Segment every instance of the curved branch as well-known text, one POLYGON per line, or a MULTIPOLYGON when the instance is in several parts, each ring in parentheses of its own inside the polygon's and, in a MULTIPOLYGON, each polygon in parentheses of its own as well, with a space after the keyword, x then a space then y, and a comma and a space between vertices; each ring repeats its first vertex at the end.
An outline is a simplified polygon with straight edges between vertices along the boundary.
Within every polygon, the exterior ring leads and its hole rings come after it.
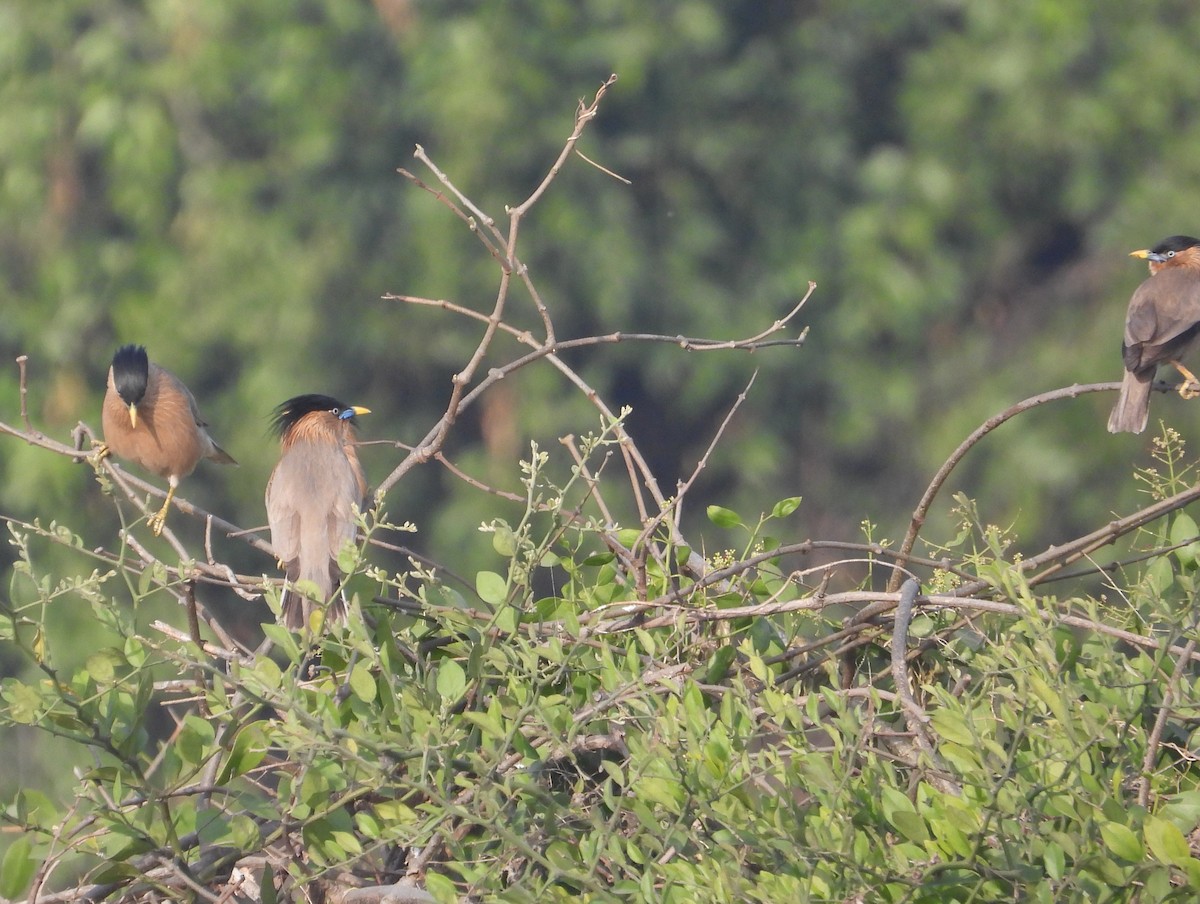
POLYGON ((909 577, 902 585, 896 609, 891 654, 891 670, 894 684, 910 731, 914 736, 918 745, 935 764, 939 761, 926 730, 929 716, 917 702, 911 690, 906 658, 908 629, 910 624, 915 601, 920 589, 919 581, 909 577))
MULTIPOLYGON (((925 491, 913 513, 909 528, 900 547, 900 552, 903 557, 910 553, 934 499, 951 473, 962 459, 983 437, 1015 416, 1035 407, 1064 399, 1073 399, 1085 393, 1115 391, 1121 387, 1119 381, 1095 384, 1075 385, 1047 392, 1028 398, 989 418, 968 436, 942 465, 925 491)), ((888 589, 893 592, 900 582, 894 577, 888 589)))

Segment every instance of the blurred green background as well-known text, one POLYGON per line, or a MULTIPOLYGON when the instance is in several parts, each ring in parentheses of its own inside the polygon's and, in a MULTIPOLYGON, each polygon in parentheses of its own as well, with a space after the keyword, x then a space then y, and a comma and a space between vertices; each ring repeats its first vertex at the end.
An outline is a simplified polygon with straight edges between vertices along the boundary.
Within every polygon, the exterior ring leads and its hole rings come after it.
MULTIPOLYGON (((262 492, 277 449, 266 428, 271 407, 295 393, 319 391, 374 409, 362 437, 416 443, 441 413, 455 374, 480 336, 477 323, 379 298, 388 291, 454 300, 481 311, 491 307, 498 271, 458 219, 396 174, 419 142, 454 182, 498 220, 534 188, 569 135, 575 105, 614 71, 619 76, 580 150, 632 182, 627 187, 574 158, 523 228, 521 250, 565 338, 622 330, 736 339, 765 329, 816 281, 819 288, 796 324, 812 327, 805 348, 695 355, 667 345, 606 345, 568 358, 612 404, 634 406, 629 425, 667 493, 688 474, 754 367, 759 379, 692 493, 684 530, 696 544, 729 545, 702 517, 711 502, 753 515, 785 496, 804 495, 791 538, 858 539, 863 518, 896 539, 936 467, 977 423, 1025 397, 1072 383, 1118 379, 1123 308, 1145 269, 1125 254, 1174 232, 1200 232, 1200 10, 1187 2, 780 0, 529 0, 507 3, 334 0, 17 0, 0 5, 0 419, 18 421, 16 354, 29 355, 31 413, 37 426, 63 440, 81 418, 96 428, 106 369, 116 344, 137 341, 191 385, 218 441, 243 463, 236 471, 202 464, 182 495, 244 527, 265 524, 262 492)), ((1016 528, 1031 551, 1090 529, 1139 503, 1130 468, 1146 459, 1150 439, 1105 433, 1110 395, 1093 395, 1036 410, 1005 426, 972 454, 951 483, 977 497, 984 519, 1016 528)), ((556 437, 595 429, 592 411, 548 366, 536 366, 489 395, 456 426, 446 450, 468 472, 513 490, 531 437, 557 451, 556 437)), ((385 501, 390 516, 419 525, 411 545, 466 575, 493 562, 479 521, 520 513, 428 464, 412 472, 385 501)), ((70 521, 93 546, 111 545, 118 522, 88 469, 8 438, 0 440, 0 511, 70 521)), ((1158 395, 1152 411, 1194 439, 1200 408, 1158 395)), ((381 445, 362 453, 371 480, 381 481, 403 453, 381 445)), ((273 571, 267 558, 235 544, 223 548, 241 571, 273 571)), ((514 291, 514 320, 536 326, 528 298, 514 291)), ((499 342, 489 365, 506 361, 514 346, 499 342)))

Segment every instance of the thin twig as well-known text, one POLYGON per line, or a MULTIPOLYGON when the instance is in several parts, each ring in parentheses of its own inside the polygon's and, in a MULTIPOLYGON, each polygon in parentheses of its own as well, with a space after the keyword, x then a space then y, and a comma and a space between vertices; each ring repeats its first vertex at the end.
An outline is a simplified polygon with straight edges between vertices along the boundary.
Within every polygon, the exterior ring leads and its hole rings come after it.
MULTIPOLYGON (((601 491, 597 475, 593 474, 578 448, 574 435, 570 434, 560 438, 559 442, 568 450, 580 474, 588 485, 592 497, 596 503, 606 527, 611 528, 616 523, 606 502, 601 491)), ((606 455, 605 462, 608 460, 606 455)))
MULTIPOLYGON (((668 344, 690 352, 741 350, 751 352, 770 347, 802 347, 806 342, 807 328, 795 339, 765 339, 786 326, 807 300, 816 284, 810 282, 809 294, 783 318, 775 321, 769 329, 743 339, 721 340, 675 335, 640 333, 621 331, 567 340, 558 340, 551 345, 539 342, 526 330, 504 323, 500 324, 500 330, 539 352, 538 357, 555 354, 567 350, 627 342, 644 342, 668 344)), ((435 307, 484 323, 488 322, 488 315, 448 300, 401 294, 389 293, 381 296, 382 300, 396 301, 420 306, 435 307)))
MULTIPOLYGON (((200 656, 204 656, 204 645, 199 622, 195 582, 188 580, 185 584, 187 621, 192 642, 195 646, 200 656)), ((198 707, 200 713, 205 719, 212 718, 204 694, 207 689, 207 685, 205 673, 202 668, 196 668, 196 683, 201 692, 201 697, 198 707)))
POLYGON ((28 355, 21 354, 15 359, 19 369, 19 388, 20 414, 27 433, 33 433, 33 428, 28 414, 27 405, 27 373, 26 369, 28 360, 28 355))
POLYGON ((563 147, 558 158, 554 163, 542 181, 524 202, 511 210, 511 214, 519 219, 538 201, 561 170, 566 160, 574 149, 586 126, 598 113, 600 103, 607 91, 617 80, 617 74, 612 74, 597 90, 590 104, 586 105, 581 101, 576 114, 574 128, 563 147))
MULTIPOLYGON (((460 208, 442 192, 431 187, 405 168, 398 168, 397 172, 423 190, 431 194, 441 203, 453 212, 459 219, 463 221, 476 236, 496 261, 503 266, 507 265, 506 257, 488 238, 478 227, 476 220, 460 208)), ((424 156, 424 151, 417 145, 418 151, 424 156)), ((438 172, 431 164, 427 164, 436 172, 438 172)), ((497 233, 497 240, 503 240, 497 233)))
POLYGON ((576 148, 574 153, 592 166, 614 179, 621 182, 626 185, 633 185, 631 180, 621 176, 593 160, 576 148))
POLYGON ((673 511, 676 515, 673 523, 677 532, 679 528, 679 513, 686 495, 700 474, 706 467, 710 457, 737 411, 746 400, 758 374, 757 368, 752 374, 747 384, 736 398, 712 437, 708 445, 687 479, 679 483, 674 498, 646 523, 633 546, 634 552, 647 543, 653 533, 673 511))
POLYGON ((1140 806, 1148 809, 1150 805, 1151 781, 1167 721, 1172 711, 1180 683, 1185 673, 1192 669, 1192 657, 1197 645, 1197 639, 1194 637, 1189 639, 1176 662, 1168 683, 1163 693, 1163 698, 1152 729, 1148 738, 1142 764, 1142 773, 1139 784, 1138 801, 1140 806))

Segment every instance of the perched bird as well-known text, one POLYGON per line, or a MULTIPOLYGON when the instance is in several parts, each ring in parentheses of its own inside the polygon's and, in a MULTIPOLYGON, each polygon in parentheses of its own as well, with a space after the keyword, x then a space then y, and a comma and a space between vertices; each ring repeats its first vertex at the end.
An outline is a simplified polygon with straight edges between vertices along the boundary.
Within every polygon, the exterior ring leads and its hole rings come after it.
POLYGON ((281 458, 270 476, 266 491, 266 506, 273 547, 287 578, 281 605, 284 624, 293 631, 308 626, 313 609, 329 602, 327 618, 334 620, 346 617, 344 600, 330 600, 342 579, 336 558, 344 543, 355 540, 354 506, 364 507, 367 485, 354 445, 356 416, 370 413, 368 408, 345 405, 329 396, 310 394, 291 398, 276 408, 273 423, 282 444, 281 458), (311 581, 319 591, 316 601, 295 590, 296 581, 311 581))
POLYGON ((1179 361, 1200 337, 1200 239, 1177 235, 1165 239, 1152 248, 1131 252, 1131 256, 1147 260, 1151 276, 1138 286, 1130 300, 1126 320, 1123 347, 1125 371, 1118 399, 1108 421, 1108 432, 1142 432, 1147 423, 1152 382, 1159 364, 1170 363, 1183 375, 1185 381, 1178 386, 1178 393, 1186 400, 1200 395, 1200 380, 1179 361))
POLYGON ((99 458, 113 453, 168 481, 169 489, 163 506, 148 522, 155 536, 162 532, 170 505, 181 479, 192 473, 200 459, 205 458, 219 463, 237 465, 236 461, 214 442, 199 414, 195 399, 184 383, 169 371, 149 361, 145 348, 138 345, 124 345, 116 350, 108 375, 107 388, 102 407, 102 426, 104 441, 97 453, 99 458))

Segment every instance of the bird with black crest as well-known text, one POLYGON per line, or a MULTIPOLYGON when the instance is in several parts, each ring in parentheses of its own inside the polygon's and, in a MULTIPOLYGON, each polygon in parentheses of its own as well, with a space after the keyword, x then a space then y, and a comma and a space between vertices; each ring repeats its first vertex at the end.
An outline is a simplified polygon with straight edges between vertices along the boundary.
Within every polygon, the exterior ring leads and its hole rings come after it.
POLYGON ((201 459, 233 465, 238 463, 211 438, 207 424, 200 416, 195 398, 184 383, 171 372, 149 360, 144 346, 131 344, 119 347, 113 356, 102 406, 102 428, 104 441, 96 453, 99 460, 112 453, 168 481, 168 491, 161 509, 150 517, 148 523, 156 536, 163 530, 168 511, 181 479, 191 474, 201 459))
POLYGON ((1200 395, 1200 381, 1180 360, 1200 339, 1200 238, 1175 234, 1151 248, 1131 252, 1131 256, 1146 260, 1151 275, 1137 287, 1128 305, 1122 349, 1125 371, 1118 398, 1108 421, 1108 432, 1142 432, 1147 424, 1153 380, 1159 365, 1173 365, 1185 379, 1176 388, 1182 398, 1189 399, 1200 395))
POLYGON ((343 578, 336 561, 343 545, 356 539, 355 509, 364 509, 368 487, 355 448, 356 416, 370 413, 368 408, 346 405, 327 395, 309 394, 290 398, 275 409, 273 424, 281 443, 281 456, 269 479, 265 499, 273 549, 287 578, 281 601, 281 620, 291 631, 310 627, 313 612, 323 608, 327 622, 345 618, 345 600, 335 595, 343 578), (309 581, 317 589, 314 597, 296 583, 309 581))

